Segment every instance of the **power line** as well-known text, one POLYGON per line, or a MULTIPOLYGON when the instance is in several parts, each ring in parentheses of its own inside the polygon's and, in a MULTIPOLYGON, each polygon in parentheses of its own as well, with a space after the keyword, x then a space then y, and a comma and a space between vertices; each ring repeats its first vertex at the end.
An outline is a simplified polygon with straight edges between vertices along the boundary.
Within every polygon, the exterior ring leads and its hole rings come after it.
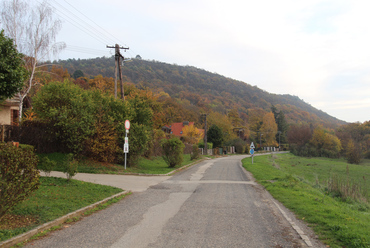
MULTIPOLYGON (((73 6, 68 2, 65 0, 63 1, 65 2, 78 12, 86 18, 93 23, 104 32, 113 38, 114 40, 118 40, 118 38, 117 38, 108 32, 94 21, 87 16, 83 13, 73 6)), ((123 45, 127 46, 126 44, 123 45)), ((111 41, 113 41, 112 39, 111 41)))
POLYGON ((112 53, 111 53, 106 50, 102 50, 90 48, 82 47, 71 45, 66 45, 68 46, 64 49, 66 50, 75 52, 79 52, 84 53, 96 55, 107 54, 108 56, 108 54, 112 55, 112 53))
POLYGON ((110 39, 108 39, 97 30, 89 24, 76 15, 59 3, 53 0, 54 4, 55 4, 59 6, 59 8, 56 7, 50 3, 47 3, 52 7, 57 10, 57 15, 77 28, 90 36, 104 44, 105 44, 109 41, 110 43, 110 39))
MULTIPOLYGON (((48 4, 56 10, 58 16, 69 23, 96 40, 105 45, 108 43, 113 43, 113 39, 116 40, 120 40, 107 31, 86 15, 81 11, 66 0, 64 1, 69 7, 63 5, 55 0, 53 0, 48 4), (86 20, 84 20, 79 16, 83 16, 86 20), (74 13, 78 13, 77 15, 74 13)), ((72 51, 92 54, 96 54, 97 50, 91 49, 83 49, 85 48, 69 45, 67 44, 66 50, 72 51)), ((130 57, 134 57, 134 56, 129 50, 130 57)), ((121 44, 127 45, 121 42, 121 44)))

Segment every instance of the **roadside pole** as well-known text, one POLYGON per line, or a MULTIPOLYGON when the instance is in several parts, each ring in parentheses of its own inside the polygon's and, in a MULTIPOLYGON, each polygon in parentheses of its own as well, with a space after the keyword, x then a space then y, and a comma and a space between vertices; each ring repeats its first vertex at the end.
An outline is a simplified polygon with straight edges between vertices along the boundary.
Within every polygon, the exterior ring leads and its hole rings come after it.
POLYGON ((125 159, 124 168, 126 171, 127 159, 127 153, 129 152, 128 135, 130 127, 130 122, 131 121, 127 120, 126 119, 125 124, 126 133, 125 138, 124 148, 123 150, 125 154, 125 159))
POLYGON ((251 155, 252 161, 252 165, 253 163, 254 151, 255 145, 254 147, 253 141, 250 146, 250 151, 249 151, 251 155))

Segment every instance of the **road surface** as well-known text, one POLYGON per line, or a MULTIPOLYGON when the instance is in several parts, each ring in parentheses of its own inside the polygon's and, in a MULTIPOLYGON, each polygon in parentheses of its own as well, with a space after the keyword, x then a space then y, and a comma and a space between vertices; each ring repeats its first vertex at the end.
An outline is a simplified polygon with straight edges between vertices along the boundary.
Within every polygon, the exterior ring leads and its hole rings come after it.
POLYGON ((241 159, 246 156, 232 156, 218 159, 206 160, 155 185, 150 186, 147 190, 135 193, 106 209, 83 219, 75 224, 64 224, 64 229, 53 232, 46 237, 30 243, 25 247, 108 247, 115 248, 128 247, 132 248, 151 247, 265 247, 283 248, 294 247, 325 247, 315 239, 314 234, 288 211, 278 203, 259 185, 254 182, 252 178, 241 166, 241 159))

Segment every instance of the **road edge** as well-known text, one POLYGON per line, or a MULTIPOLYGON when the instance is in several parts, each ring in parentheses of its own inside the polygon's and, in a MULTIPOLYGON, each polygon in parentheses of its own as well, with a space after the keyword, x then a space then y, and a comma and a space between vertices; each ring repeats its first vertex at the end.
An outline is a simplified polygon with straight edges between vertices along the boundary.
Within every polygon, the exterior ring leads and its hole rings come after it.
POLYGON ((122 192, 106 198, 100 201, 87 206, 65 215, 49 222, 43 224, 25 233, 19 235, 7 240, 0 242, 0 248, 8 248, 18 244, 19 243, 23 242, 29 239, 35 235, 40 233, 51 228, 62 224, 68 220, 69 219, 82 216, 83 213, 96 207, 99 205, 104 203, 114 198, 130 193, 130 191, 122 191, 122 192))

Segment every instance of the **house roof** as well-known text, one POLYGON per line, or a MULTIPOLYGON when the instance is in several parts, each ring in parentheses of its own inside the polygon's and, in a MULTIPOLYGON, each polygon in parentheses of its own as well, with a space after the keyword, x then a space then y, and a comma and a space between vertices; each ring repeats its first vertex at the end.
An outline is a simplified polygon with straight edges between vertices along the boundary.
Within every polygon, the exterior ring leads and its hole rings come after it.
POLYGON ((14 96, 14 97, 10 99, 6 99, 5 101, 1 102, 0 101, 0 105, 7 106, 18 106, 20 101, 18 96, 14 96))
POLYGON ((164 128, 169 128, 171 130, 171 134, 174 134, 176 136, 182 136, 183 132, 183 127, 187 126, 186 124, 188 123, 189 127, 190 126, 194 125, 194 122, 188 122, 187 121, 185 125, 184 122, 180 122, 178 123, 173 123, 169 126, 165 126, 164 128))

